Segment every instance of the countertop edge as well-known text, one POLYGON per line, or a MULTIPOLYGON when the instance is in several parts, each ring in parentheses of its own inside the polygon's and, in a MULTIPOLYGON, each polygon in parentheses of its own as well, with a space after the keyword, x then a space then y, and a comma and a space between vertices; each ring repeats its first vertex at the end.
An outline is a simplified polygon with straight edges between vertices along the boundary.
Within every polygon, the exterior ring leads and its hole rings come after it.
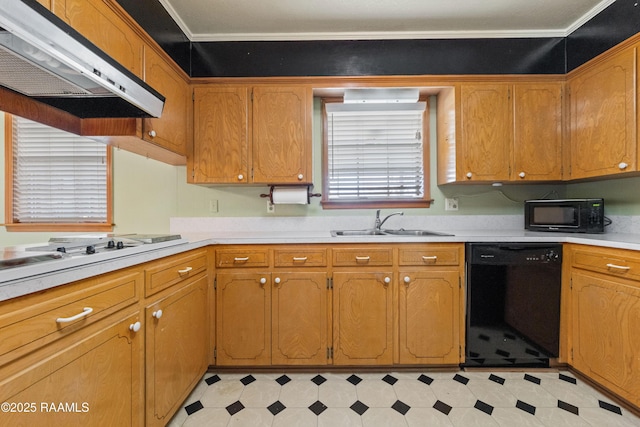
POLYGON ((388 236, 331 237, 328 232, 249 233, 218 233, 182 234, 188 243, 173 246, 99 262, 95 262, 72 268, 57 270, 42 274, 27 276, 19 279, 3 282, 0 273, 0 301, 10 299, 140 264, 188 251, 213 245, 248 244, 356 244, 435 243, 500 242, 532 242, 571 243, 640 251, 640 235, 628 234, 616 234, 580 235, 564 233, 527 232, 518 230, 475 231, 461 230, 452 232, 454 236, 410 237, 388 236))

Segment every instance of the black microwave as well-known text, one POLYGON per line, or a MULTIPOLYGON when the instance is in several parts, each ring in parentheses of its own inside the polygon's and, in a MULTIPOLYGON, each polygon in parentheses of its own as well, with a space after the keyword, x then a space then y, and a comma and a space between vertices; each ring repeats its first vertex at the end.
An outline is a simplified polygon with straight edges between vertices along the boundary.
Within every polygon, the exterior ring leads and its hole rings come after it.
POLYGON ((532 231, 546 231, 565 232, 588 233, 604 233, 604 201, 601 197, 600 199, 559 199, 529 200, 525 201, 525 229, 532 231))

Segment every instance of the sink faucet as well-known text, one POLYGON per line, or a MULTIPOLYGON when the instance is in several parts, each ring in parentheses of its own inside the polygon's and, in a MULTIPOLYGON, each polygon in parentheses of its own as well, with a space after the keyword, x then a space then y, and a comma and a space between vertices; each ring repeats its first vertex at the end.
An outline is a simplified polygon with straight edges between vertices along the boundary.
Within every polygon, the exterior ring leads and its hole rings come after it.
POLYGON ((376 213, 375 226, 375 230, 380 230, 383 224, 391 217, 397 215, 401 215, 405 214, 401 211, 392 213, 392 214, 387 215, 384 219, 380 220, 380 210, 377 210, 376 213))

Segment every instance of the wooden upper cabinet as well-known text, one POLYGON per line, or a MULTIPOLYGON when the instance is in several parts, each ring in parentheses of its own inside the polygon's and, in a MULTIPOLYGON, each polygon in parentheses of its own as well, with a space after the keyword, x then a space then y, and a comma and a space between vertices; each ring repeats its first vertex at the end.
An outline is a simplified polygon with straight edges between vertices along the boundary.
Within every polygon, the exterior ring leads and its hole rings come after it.
POLYGON ((637 142, 636 93, 636 48, 630 48, 608 59, 601 61, 570 76, 568 81, 570 102, 570 178, 575 179, 616 174, 637 170, 636 147, 637 142))
POLYGON ((51 0, 36 0, 45 7, 50 10, 51 8, 51 0))
POLYGON ((123 66, 127 68, 140 78, 143 73, 143 41, 121 16, 110 6, 102 0, 54 0, 51 8, 54 13, 123 66))
POLYGON ((267 184, 290 183, 311 183, 312 153, 311 130, 312 96, 311 89, 306 87, 254 87, 243 85, 224 85, 213 84, 199 86, 194 89, 194 143, 190 182, 197 183, 252 183, 267 184))
POLYGON ((192 106, 190 88, 187 82, 172 66, 152 49, 148 47, 144 49, 145 67, 144 80, 152 87, 166 97, 162 117, 155 119, 143 119, 143 139, 163 147, 183 156, 187 154, 187 143, 190 133, 189 129, 191 125, 189 119, 192 106))
POLYGON ((512 130, 511 107, 509 101, 511 85, 506 84, 466 84, 461 86, 460 115, 460 140, 458 146, 460 159, 456 179, 460 181, 501 181, 510 179, 510 164, 512 137, 512 130))
POLYGON ((253 182, 269 184, 278 183, 308 183, 312 182, 311 171, 311 127, 312 95, 310 89, 303 87, 255 87, 253 93, 253 182))
POLYGON ((559 81, 522 82, 521 81, 490 83, 470 83, 443 89, 438 96, 438 183, 464 182, 525 181, 555 181, 563 179, 563 83, 559 81))
POLYGON ((194 88, 194 138, 193 155, 191 159, 191 173, 187 175, 190 183, 245 183, 249 181, 249 160, 250 112, 249 108, 250 88, 246 86, 234 86, 210 85, 194 88))
POLYGON ((562 152, 563 118, 562 83, 532 83, 530 84, 515 84, 513 98, 514 125, 513 166, 511 170, 511 179, 517 181, 527 181, 562 180, 562 152))

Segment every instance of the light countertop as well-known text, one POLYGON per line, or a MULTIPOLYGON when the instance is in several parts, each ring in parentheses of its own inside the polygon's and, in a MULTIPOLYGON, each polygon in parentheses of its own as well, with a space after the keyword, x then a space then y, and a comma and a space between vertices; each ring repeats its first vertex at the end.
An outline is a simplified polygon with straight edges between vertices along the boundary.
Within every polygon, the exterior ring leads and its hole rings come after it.
POLYGON ((100 256, 101 254, 58 260, 53 260, 0 271, 0 301, 28 294, 83 279, 210 245, 235 244, 341 244, 372 243, 389 244, 393 243, 494 242, 544 242, 575 243, 640 251, 640 234, 581 234, 529 232, 522 230, 505 229, 503 230, 447 230, 454 236, 431 236, 425 237, 403 236, 360 236, 334 237, 327 231, 241 231, 190 233, 181 233, 183 238, 180 244, 148 250, 141 249, 136 252, 119 255, 100 256))

